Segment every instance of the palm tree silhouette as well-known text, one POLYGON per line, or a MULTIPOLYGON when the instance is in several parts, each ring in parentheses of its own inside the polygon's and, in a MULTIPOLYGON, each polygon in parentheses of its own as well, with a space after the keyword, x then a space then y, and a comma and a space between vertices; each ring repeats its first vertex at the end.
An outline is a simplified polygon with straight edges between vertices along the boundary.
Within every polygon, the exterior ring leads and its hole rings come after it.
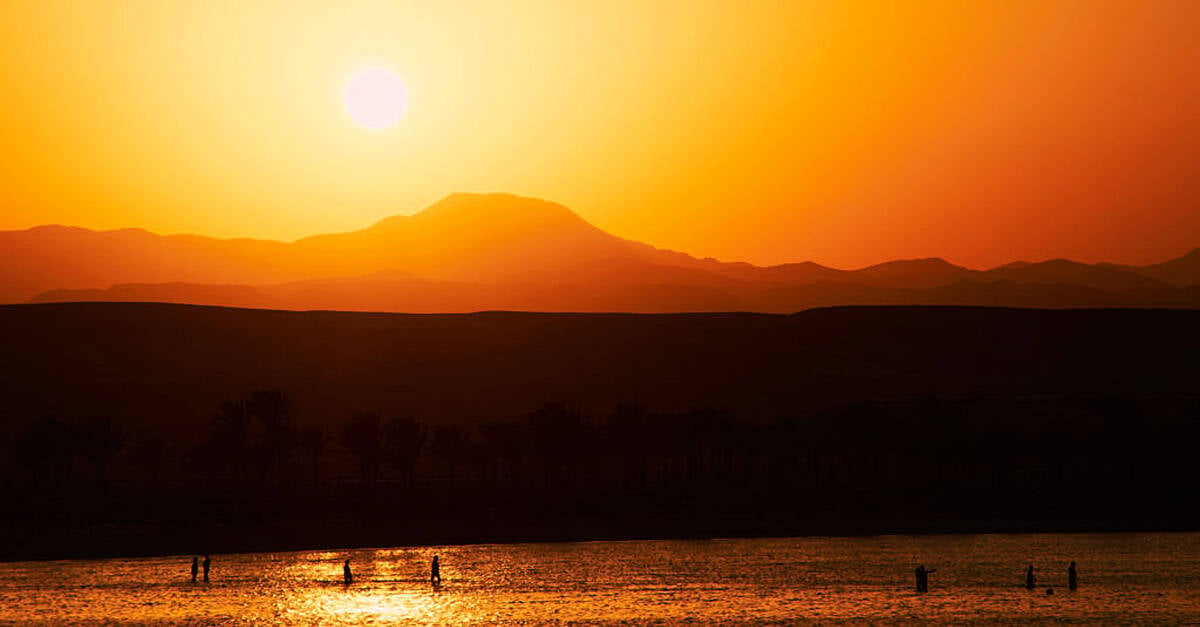
POLYGON ((374 485, 377 479, 379 467, 384 451, 383 433, 379 414, 371 412, 357 412, 343 426, 340 439, 341 444, 359 460, 361 482, 366 485, 374 485))
POLYGON ((479 426, 479 433, 484 442, 491 451, 493 456, 503 459, 507 467, 510 480, 514 485, 519 481, 522 462, 527 450, 526 433, 523 425, 517 422, 509 421, 492 421, 479 426))
POLYGON ((167 456, 168 452, 166 444, 161 438, 151 437, 141 441, 129 451, 129 459, 137 468, 143 481, 149 486, 157 485, 161 467, 167 456))
POLYGON ((95 416, 83 419, 80 424, 78 443, 80 452, 93 466, 97 485, 104 485, 109 464, 113 458, 124 446, 125 436, 123 431, 114 425, 112 418, 107 416, 95 416))
POLYGON ((470 434, 459 426, 453 425, 443 425, 435 428, 431 447, 432 451, 446 463, 449 479, 453 482, 458 463, 466 452, 469 442, 470 434))
POLYGON ((548 482, 564 479, 568 484, 574 481, 577 466, 585 447, 586 429, 579 410, 560 403, 547 403, 530 414, 528 419, 531 447, 543 474, 543 479, 548 482))
POLYGON ((247 410, 260 421, 264 428, 262 447, 264 458, 263 476, 264 481, 272 463, 277 466, 279 479, 283 481, 285 477, 285 467, 291 451, 295 444, 295 434, 289 416, 292 404, 290 398, 276 388, 253 391, 247 403, 247 410))
POLYGON ((43 466, 48 466, 51 483, 62 483, 70 474, 76 439, 72 425, 53 417, 46 417, 32 422, 14 444, 14 457, 29 469, 34 484, 41 481, 43 466))
POLYGON ((235 480, 240 482, 244 478, 248 447, 248 431, 251 418, 245 401, 224 401, 219 404, 211 422, 210 450, 213 455, 218 456, 230 466, 235 480))
POLYGON ((394 418, 388 422, 385 432, 385 453, 390 464, 398 470, 405 482, 411 483, 414 474, 416 463, 427 439, 429 430, 418 421, 411 418, 394 418))
POLYGON ((468 460, 474 469, 477 479, 482 483, 489 483, 494 477, 494 461, 496 456, 494 451, 488 442, 469 438, 470 441, 467 447, 466 454, 468 460))
POLYGON ((622 482, 627 486, 643 484, 645 480, 645 468, 648 443, 646 433, 647 412, 644 406, 634 403, 621 403, 609 417, 605 432, 605 439, 609 449, 619 457, 622 474, 622 482))
POLYGON ((317 484, 319 480, 319 465, 320 459, 328 443, 333 440, 321 427, 311 427, 300 431, 296 439, 300 447, 310 458, 312 483, 317 484))

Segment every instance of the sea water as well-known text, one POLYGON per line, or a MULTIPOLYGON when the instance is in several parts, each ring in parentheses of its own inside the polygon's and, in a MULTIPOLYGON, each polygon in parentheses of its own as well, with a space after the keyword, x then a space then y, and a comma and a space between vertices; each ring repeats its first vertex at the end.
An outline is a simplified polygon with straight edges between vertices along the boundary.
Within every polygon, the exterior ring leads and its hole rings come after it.
POLYGON ((1200 533, 1074 534, 829 537, 669 541, 637 541, 390 548, 213 555, 210 582, 191 582, 191 556, 0 563, 0 623, 298 624, 682 623, 889 622, 1027 622, 1178 623, 1200 620, 1200 533), (919 563, 933 570, 928 594, 915 593, 914 570, 919 563), (428 567, 434 554, 440 557, 442 585, 431 586, 428 567), (1079 590, 1068 591, 1066 569, 1071 560, 1078 562, 1079 590), (1034 565, 1038 588, 1024 589, 1024 568, 1034 565), (342 583, 342 562, 350 558, 354 583, 342 583))

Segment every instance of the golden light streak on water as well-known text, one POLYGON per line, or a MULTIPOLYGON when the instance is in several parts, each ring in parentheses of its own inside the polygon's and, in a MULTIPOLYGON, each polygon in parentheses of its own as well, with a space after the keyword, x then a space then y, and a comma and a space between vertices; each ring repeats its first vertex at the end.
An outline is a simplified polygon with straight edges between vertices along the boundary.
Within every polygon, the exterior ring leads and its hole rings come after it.
POLYGON ((1156 534, 1002 535, 609 542, 370 549, 214 556, 211 583, 189 581, 190 556, 130 559, 0 563, 0 623, 87 624, 281 624, 288 625, 569 623, 759 623, 866 621, 908 621, 997 623, 1051 621, 1118 623, 1180 623, 1200 617, 1200 534, 1156 534), (936 569, 928 595, 913 591, 913 568, 920 562, 936 569), (1065 565, 1072 559, 1079 561, 1081 586, 1075 593, 1065 589, 1065 565), (436 588, 429 583, 429 562, 435 553, 441 557, 444 584, 436 588), (1031 592, 1021 586, 1025 566, 1031 562, 1038 571, 1039 588, 1031 592), (342 561, 349 556, 356 580, 350 586, 342 583, 342 561))

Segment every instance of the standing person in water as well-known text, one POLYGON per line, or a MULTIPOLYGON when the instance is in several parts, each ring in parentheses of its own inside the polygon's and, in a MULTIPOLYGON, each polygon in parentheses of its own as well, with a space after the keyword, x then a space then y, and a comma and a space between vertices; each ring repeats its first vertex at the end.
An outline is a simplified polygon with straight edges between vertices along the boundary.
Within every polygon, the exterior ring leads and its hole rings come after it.
POLYGON ((198 556, 193 556, 191 564, 191 580, 194 584, 197 580, 199 567, 199 560, 198 556))
POLYGON ((205 553, 204 559, 202 563, 203 569, 203 577, 205 583, 209 582, 209 576, 211 561, 209 555, 205 553))
POLYGON ((438 585, 441 583, 440 569, 439 562, 439 558, 436 554, 431 561, 431 584, 438 585))
POLYGON ((1071 561, 1068 568, 1068 586, 1070 590, 1076 590, 1078 586, 1077 570, 1075 561, 1071 561))
POLYGON ((937 571, 934 569, 926 569, 923 564, 917 567, 915 571, 916 586, 917 592, 928 592, 928 575, 937 571))
POLYGON ((1031 564, 1027 566, 1025 578, 1025 587, 1031 590, 1036 587, 1036 583, 1033 566, 1031 564))
POLYGON ((344 584, 348 585, 352 583, 353 579, 350 564, 350 559, 347 558, 344 562, 343 569, 344 584))

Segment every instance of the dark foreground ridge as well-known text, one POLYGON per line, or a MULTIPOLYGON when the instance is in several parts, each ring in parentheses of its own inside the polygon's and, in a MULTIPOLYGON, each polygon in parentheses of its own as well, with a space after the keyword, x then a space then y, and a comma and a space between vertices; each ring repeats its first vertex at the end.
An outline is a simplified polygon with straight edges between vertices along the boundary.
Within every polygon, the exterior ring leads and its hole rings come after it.
POLYGON ((439 315, 291 312, 137 303, 70 303, 0 307, 0 489, 8 512, 0 526, 0 559, 475 542, 809 534, 1200 529, 1200 509, 1192 495, 1200 464, 1193 448, 1200 435, 1200 310, 1036 310, 957 307, 853 307, 811 310, 796 314, 580 314, 494 313, 439 315))

